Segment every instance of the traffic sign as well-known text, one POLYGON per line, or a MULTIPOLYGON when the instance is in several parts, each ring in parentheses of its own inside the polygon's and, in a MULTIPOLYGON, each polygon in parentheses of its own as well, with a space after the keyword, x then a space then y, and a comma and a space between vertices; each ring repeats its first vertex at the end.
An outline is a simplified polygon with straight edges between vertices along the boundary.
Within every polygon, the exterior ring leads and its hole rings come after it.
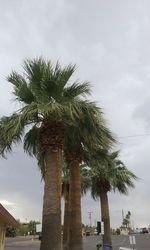
POLYGON ((105 222, 101 221, 101 234, 104 235, 104 223, 105 222))

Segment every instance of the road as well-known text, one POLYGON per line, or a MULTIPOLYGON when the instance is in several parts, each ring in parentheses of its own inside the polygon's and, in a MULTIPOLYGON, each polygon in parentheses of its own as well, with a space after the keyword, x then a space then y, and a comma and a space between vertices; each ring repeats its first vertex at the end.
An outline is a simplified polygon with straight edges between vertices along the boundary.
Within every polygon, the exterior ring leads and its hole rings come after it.
MULTIPOLYGON (((4 250, 39 250, 40 246, 40 243, 38 239, 33 239, 30 237, 17 237, 15 238, 7 238, 5 242, 5 246, 4 250)), ((148 234, 146 235, 136 235, 136 242, 135 249, 138 250, 150 250, 150 235, 148 234)), ((113 250, 118 250, 119 248, 120 247, 124 247, 128 248, 133 249, 132 247, 129 243, 129 236, 113 236, 112 239, 113 246, 113 250)), ((85 236, 83 239, 84 250, 96 250, 96 244, 100 242, 101 240, 100 236, 85 236)))

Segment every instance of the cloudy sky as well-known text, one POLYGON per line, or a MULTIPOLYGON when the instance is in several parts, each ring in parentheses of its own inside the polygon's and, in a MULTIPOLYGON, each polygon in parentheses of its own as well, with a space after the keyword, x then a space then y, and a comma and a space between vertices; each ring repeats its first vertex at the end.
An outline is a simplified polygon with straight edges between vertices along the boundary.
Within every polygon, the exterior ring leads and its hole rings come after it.
MULTIPOLYGON (((24 58, 33 58, 41 55, 53 61, 60 60, 61 64, 76 63, 77 67, 75 77, 83 80, 88 80, 92 83, 93 94, 92 98, 102 107, 109 125, 113 132, 118 138, 118 148, 121 152, 120 157, 133 172, 142 179, 136 184, 135 190, 129 192, 128 197, 115 194, 109 194, 112 227, 120 226, 122 219, 122 210, 126 213, 129 209, 132 214, 132 223, 136 226, 148 226, 150 222, 150 153, 150 114, 149 110, 150 100, 150 0, 76 0, 29 0, 22 0, 4 1, 0 0, 0 116, 9 114, 17 108, 13 102, 12 89, 5 79, 12 69, 22 72, 21 64, 24 58)), ((7 160, 0 159, 0 200, 16 218, 20 218, 22 221, 41 218, 42 205, 43 185, 35 160, 25 155, 20 145, 14 149, 12 154, 8 155, 7 160)), ((88 212, 92 212, 92 220, 93 226, 100 216, 99 202, 93 202, 88 194, 82 201, 83 223, 89 223, 88 212)))

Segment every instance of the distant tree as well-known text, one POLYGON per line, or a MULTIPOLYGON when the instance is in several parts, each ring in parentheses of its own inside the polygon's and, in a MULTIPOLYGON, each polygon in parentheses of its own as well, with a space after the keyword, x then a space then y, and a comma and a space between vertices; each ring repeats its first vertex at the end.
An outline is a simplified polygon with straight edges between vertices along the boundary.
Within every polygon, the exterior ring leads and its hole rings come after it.
POLYGON ((16 230, 16 234, 19 235, 23 235, 21 236, 25 235, 29 235, 27 234, 34 235, 36 232, 36 225, 41 223, 38 221, 32 220, 28 222, 23 223, 25 222, 23 222, 17 221, 19 222, 19 226, 16 230))
POLYGON ((6 237, 15 237, 17 233, 15 228, 14 228, 11 226, 7 226, 6 229, 6 237))
POLYGON ((40 222, 38 221, 31 220, 30 222, 29 220, 28 227, 28 232, 30 232, 30 234, 34 235, 36 232, 36 225, 40 224, 40 222))
POLYGON ((122 194, 127 194, 129 188, 134 188, 134 182, 132 182, 138 178, 130 171, 127 168, 122 161, 119 160, 118 157, 119 152, 115 152, 111 153, 107 152, 105 157, 101 161, 97 161, 98 157, 98 156, 91 160, 91 169, 89 173, 91 177, 91 193, 93 198, 95 199, 100 198, 101 212, 101 219, 104 223, 104 235, 103 240, 105 244, 111 244, 110 219, 109 212, 108 192, 113 191, 118 191, 122 194))
POLYGON ((130 227, 130 223, 131 213, 129 210, 128 212, 123 220, 123 224, 128 230, 130 227))

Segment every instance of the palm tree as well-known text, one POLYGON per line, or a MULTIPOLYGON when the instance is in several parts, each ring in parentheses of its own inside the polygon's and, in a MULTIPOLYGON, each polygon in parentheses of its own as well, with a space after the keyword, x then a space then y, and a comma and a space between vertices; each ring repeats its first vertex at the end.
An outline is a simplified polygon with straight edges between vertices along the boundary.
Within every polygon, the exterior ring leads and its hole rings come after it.
POLYGON ((130 221, 131 213, 129 210, 128 212, 123 220, 123 224, 126 228, 126 229, 130 230, 130 221))
MULTIPOLYGON (((63 169, 62 186, 62 195, 64 198, 64 218, 63 235, 63 244, 64 250, 67 249, 68 249, 69 244, 68 240, 69 240, 68 234, 69 234, 69 215, 69 199, 70 181, 70 172, 68 167, 67 166, 65 161, 64 160, 63 169)), ((88 186, 89 188, 89 180, 88 171, 85 164, 82 164, 80 167, 81 185, 81 195, 84 195, 86 192, 88 186)), ((82 247, 82 245, 78 245, 78 247, 82 247)), ((77 245, 75 244, 73 247, 74 247, 77 245)), ((79 209, 78 211, 80 212, 79 209)))
POLYGON ((118 159, 118 152, 114 152, 112 153, 107 155, 104 162, 100 162, 98 163, 97 159, 93 161, 91 161, 91 169, 89 173, 91 177, 91 193, 93 198, 95 199, 100 198, 101 212, 101 219, 104 223, 104 230, 103 243, 112 245, 111 244, 110 220, 109 212, 108 193, 109 192, 113 190, 114 191, 118 191, 122 194, 127 194, 128 192, 128 188, 134 188, 134 185, 133 180, 136 180, 137 178, 132 172, 127 169, 123 162, 118 159))
POLYGON ((96 145, 101 145, 101 147, 107 148, 115 142, 115 141, 111 133, 107 127, 102 113, 99 108, 94 105, 87 109, 83 109, 84 116, 78 122, 77 127, 70 128, 65 139, 65 155, 67 164, 70 171, 69 203, 69 222, 68 245, 68 250, 83 250, 82 243, 82 232, 81 211, 81 185, 80 170, 80 166, 84 159, 85 148, 89 148, 89 150, 96 145))
POLYGON ((24 150, 37 158, 41 169, 44 181, 43 213, 41 250, 49 250, 53 249, 57 250, 61 250, 61 168, 62 148, 66 132, 68 127, 75 126, 77 120, 82 119, 83 114, 83 110, 88 109, 91 104, 80 97, 90 93, 90 88, 87 82, 83 83, 75 82, 72 85, 68 83, 75 70, 75 66, 69 65, 63 68, 57 62, 55 66, 49 61, 45 61, 41 58, 36 58, 38 59, 24 61, 23 67, 24 71, 23 76, 14 71, 9 75, 7 79, 13 86, 14 90, 15 100, 19 101, 20 109, 8 117, 2 117, 0 120, 0 154, 5 157, 6 153, 12 150, 12 145, 24 141, 24 150))

